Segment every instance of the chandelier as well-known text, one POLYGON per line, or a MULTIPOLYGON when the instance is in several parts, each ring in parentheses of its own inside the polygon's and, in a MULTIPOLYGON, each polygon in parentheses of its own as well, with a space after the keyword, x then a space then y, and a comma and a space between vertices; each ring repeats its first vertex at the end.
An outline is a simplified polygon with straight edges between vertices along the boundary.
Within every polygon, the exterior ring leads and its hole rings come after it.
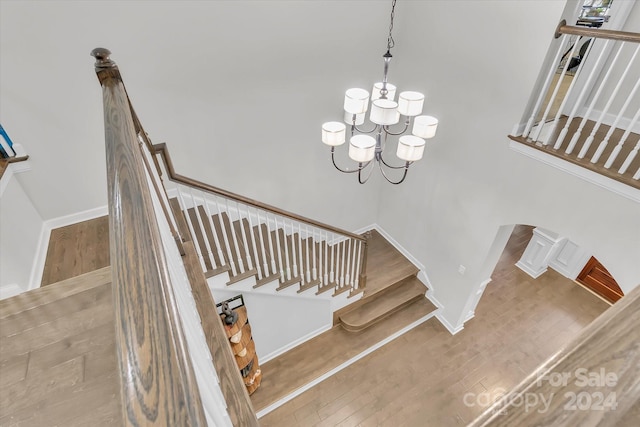
POLYGON ((425 139, 435 137, 438 121, 434 116, 421 115, 425 97, 422 93, 411 91, 401 92, 395 102, 396 87, 387 81, 388 69, 392 56, 390 52, 394 45, 392 34, 396 0, 393 0, 387 44, 387 52, 383 55, 384 69, 382 82, 375 83, 371 95, 365 89, 351 88, 346 91, 344 101, 344 123, 335 121, 324 123, 322 127, 322 142, 330 146, 332 163, 342 173, 357 173, 360 185, 368 182, 376 162, 384 178, 392 184, 400 184, 405 180, 410 165, 422 158, 425 146, 425 139), (345 123, 351 126, 348 156, 358 164, 357 170, 338 167, 335 158, 335 147, 342 145, 345 141, 346 127, 345 123), (399 159, 405 161, 404 165, 392 166, 383 157, 384 148, 389 136, 399 136, 396 155, 399 159), (396 181, 390 179, 384 169, 398 170, 403 169, 403 175, 396 181), (365 115, 368 110, 371 129, 365 130, 360 127, 365 121, 365 115), (405 123, 392 131, 391 126, 398 124, 402 116, 405 123), (411 126, 411 134, 406 134, 411 126), (362 173, 369 167, 368 173, 362 173))

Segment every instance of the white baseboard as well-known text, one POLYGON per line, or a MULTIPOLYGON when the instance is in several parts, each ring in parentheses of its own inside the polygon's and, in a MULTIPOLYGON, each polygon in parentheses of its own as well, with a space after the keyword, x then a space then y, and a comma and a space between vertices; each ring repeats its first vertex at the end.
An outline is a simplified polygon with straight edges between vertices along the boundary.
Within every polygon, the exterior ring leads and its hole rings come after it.
POLYGON ((89 220, 103 216, 108 215, 108 207, 104 206, 60 217, 47 220, 43 222, 30 276, 28 291, 40 287, 47 254, 49 241, 52 230, 58 228, 89 220))
POLYGON ((519 261, 514 265, 534 279, 536 279, 546 272, 547 268, 546 267, 543 269, 539 271, 535 271, 533 270, 528 266, 524 263, 520 261, 519 261))
POLYGON ((21 293, 25 291, 24 290, 20 285, 13 283, 15 284, 11 284, 0 287, 0 300, 12 297, 21 293))
POLYGON ((451 323, 442 315, 442 311, 438 311, 440 312, 436 313, 436 317, 442 324, 450 333, 450 334, 454 335, 464 329, 464 324, 460 324, 456 326, 451 325, 451 323))
POLYGON ((260 363, 263 364, 294 348, 315 337, 331 329, 333 325, 328 324, 296 340, 281 348, 274 351, 269 354, 264 356, 260 358, 260 363))
POLYGON ((48 245, 50 237, 51 229, 46 227, 46 222, 43 222, 41 227, 39 240, 36 248, 34 260, 30 274, 29 282, 27 291, 28 290, 39 288, 41 283, 48 250, 48 245))
POLYGON ((85 221, 108 215, 108 206, 103 206, 101 207, 95 208, 80 212, 56 218, 51 219, 44 221, 45 227, 51 230, 85 221))

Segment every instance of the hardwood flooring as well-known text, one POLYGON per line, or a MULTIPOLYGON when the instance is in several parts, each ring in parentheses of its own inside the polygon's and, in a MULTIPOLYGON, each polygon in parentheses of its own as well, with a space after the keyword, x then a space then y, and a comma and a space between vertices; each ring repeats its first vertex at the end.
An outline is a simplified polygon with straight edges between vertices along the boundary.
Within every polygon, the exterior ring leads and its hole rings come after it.
POLYGON ((84 275, 26 293, 0 302, 0 426, 104 426, 119 425, 121 417, 118 372, 115 353, 115 333, 111 289, 111 269, 107 267, 84 275))
POLYGON ((41 286, 45 286, 73 277, 99 269, 110 265, 108 215, 94 219, 52 230, 49 242, 48 251, 42 278, 41 286))
POLYGON ((531 227, 517 226, 476 310, 476 316, 466 324, 464 330, 453 336, 435 319, 431 319, 314 387, 259 420, 262 426, 445 426, 466 425, 503 393, 509 390, 552 355, 608 307, 606 303, 551 269, 535 281, 514 266, 531 236, 531 227))
MULTIPOLYGON (((605 302, 551 270, 535 281, 514 266, 531 236, 531 227, 517 227, 476 310, 476 317, 467 323, 464 330, 453 337, 436 319, 431 319, 314 387, 259 420, 262 426, 443 426, 467 424, 504 391, 508 390, 559 349, 608 306, 605 302)), ((113 323, 105 319, 102 306, 110 296, 102 284, 72 297, 62 306, 54 306, 47 298, 30 296, 22 313, 13 313, 0 301, 2 331, 0 337, 0 425, 119 425, 120 405, 113 375, 116 371, 113 338, 113 323), (45 305, 59 314, 45 322, 32 320, 34 309, 45 305), (77 312, 95 310, 93 322, 79 320, 77 312), (44 338, 29 337, 36 330, 46 331, 44 338), (29 348, 16 334, 22 335, 37 348, 29 348), (63 359, 56 355, 56 349, 65 350, 63 359), (10 322, 11 314, 24 317, 10 322)), ((87 238, 86 243, 72 240, 70 227, 49 252, 60 250, 65 259, 47 273, 48 282, 101 263, 98 259, 108 252, 108 239, 101 239, 100 248, 85 250, 91 231, 80 232, 80 240, 87 238)), ((342 339, 351 350, 342 350, 335 338, 322 343, 321 350, 309 355, 302 346, 291 357, 306 366, 321 358, 348 358, 359 352, 357 345, 370 345, 379 340, 377 336, 357 338, 342 330, 342 339)), ((269 363, 263 365, 264 379, 256 397, 270 389, 296 387, 287 377, 270 375, 269 363)), ((300 372, 287 364, 288 377, 299 382, 300 372)), ((399 312, 390 319, 407 315, 399 312)), ((49 292, 47 286, 37 291, 49 292)))

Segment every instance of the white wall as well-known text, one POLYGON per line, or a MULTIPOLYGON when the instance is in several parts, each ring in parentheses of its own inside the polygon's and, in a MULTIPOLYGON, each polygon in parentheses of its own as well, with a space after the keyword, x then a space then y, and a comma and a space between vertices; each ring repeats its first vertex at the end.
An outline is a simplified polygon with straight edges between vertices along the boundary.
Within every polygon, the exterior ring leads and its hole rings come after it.
MULTIPOLYGON (((640 222, 640 205, 510 150, 506 136, 521 115, 563 8, 563 2, 411 2, 412 13, 404 18, 401 27, 421 26, 427 30, 422 38, 414 38, 399 50, 412 61, 411 68, 421 70, 428 88, 428 107, 440 118, 439 133, 428 145, 424 160, 413 166, 408 181, 399 188, 382 185, 379 224, 425 265, 437 299, 446 307, 441 315, 453 325, 466 315, 465 304, 479 284, 485 280, 486 260, 501 225, 530 224, 554 230, 593 253, 610 271, 626 293, 640 282, 640 222), (464 33, 468 37, 452 37, 451 27, 464 33), (467 267, 464 276, 458 273, 459 264, 467 267)), ((398 79, 410 83, 411 75, 398 79)))
POLYGON ((106 205, 106 187, 101 96, 89 51, 98 46, 110 48, 120 68, 137 113, 154 142, 168 142, 177 171, 197 179, 320 220, 353 230, 375 222, 377 201, 376 185, 359 186, 352 177, 340 175, 331 165, 328 148, 320 142, 320 126, 324 121, 341 118, 344 89, 359 84, 368 87, 381 76, 386 26, 389 4, 377 1, 366 5, 366 19, 361 19, 364 6, 361 2, 219 1, 28 1, 3 1, 0 6, 0 82, 2 121, 16 142, 28 142, 34 170, 23 184, 45 220, 106 205))
POLYGON ((1 179, 9 179, 1 196, 0 207, 0 298, 8 297, 29 289, 32 278, 34 262, 40 244, 39 240, 43 229, 43 221, 40 215, 25 192, 17 177, 9 173, 1 179))
POLYGON ((314 336, 331 328, 333 321, 330 300, 318 298, 258 293, 244 293, 234 290, 211 289, 214 300, 218 303, 242 294, 247 310, 248 318, 251 325, 252 333, 260 363, 267 361, 314 336))

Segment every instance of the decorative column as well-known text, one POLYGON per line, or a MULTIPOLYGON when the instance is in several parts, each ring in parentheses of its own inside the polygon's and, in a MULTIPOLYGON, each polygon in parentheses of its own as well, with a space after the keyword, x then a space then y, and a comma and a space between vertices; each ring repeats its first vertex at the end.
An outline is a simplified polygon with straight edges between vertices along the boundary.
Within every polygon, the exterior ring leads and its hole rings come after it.
POLYGON ((548 265, 554 254, 557 249, 557 244, 563 239, 557 234, 552 232, 538 227, 533 230, 533 236, 530 241, 521 258, 515 265, 535 279, 547 271, 548 265))

